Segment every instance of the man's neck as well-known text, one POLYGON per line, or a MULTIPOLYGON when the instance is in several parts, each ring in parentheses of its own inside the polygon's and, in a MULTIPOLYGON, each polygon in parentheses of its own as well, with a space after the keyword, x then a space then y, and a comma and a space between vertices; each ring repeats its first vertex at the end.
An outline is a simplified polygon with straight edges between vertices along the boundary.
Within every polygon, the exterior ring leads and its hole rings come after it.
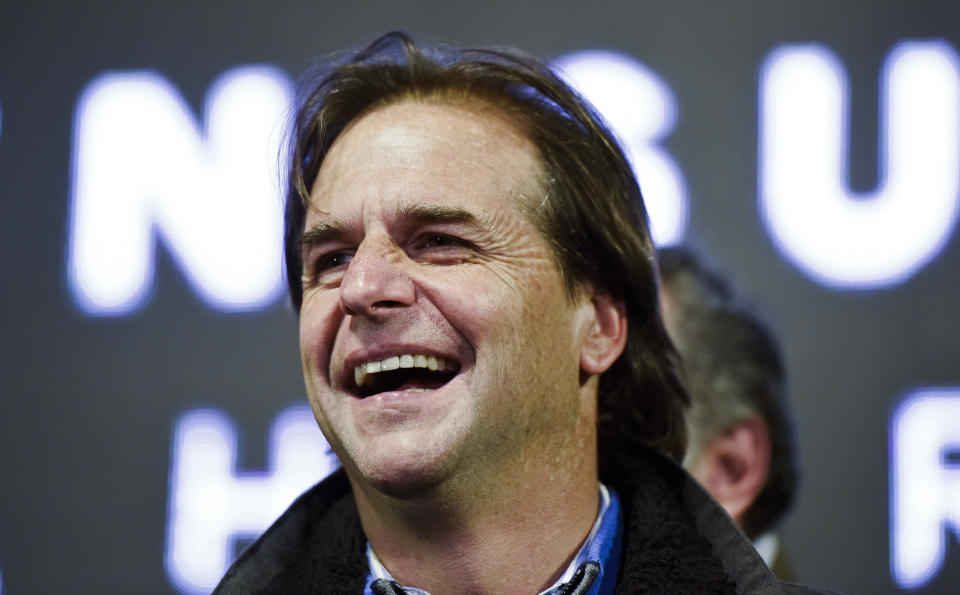
POLYGON ((552 584, 562 573, 589 532, 596 518, 598 507, 597 475, 594 454, 580 452, 560 465, 525 466, 527 475, 520 481, 501 480, 478 486, 468 496, 456 488, 436 490, 422 497, 402 500, 390 498, 354 483, 354 491, 365 533, 375 552, 394 578, 402 584, 427 590, 433 595, 448 593, 538 592, 552 584))

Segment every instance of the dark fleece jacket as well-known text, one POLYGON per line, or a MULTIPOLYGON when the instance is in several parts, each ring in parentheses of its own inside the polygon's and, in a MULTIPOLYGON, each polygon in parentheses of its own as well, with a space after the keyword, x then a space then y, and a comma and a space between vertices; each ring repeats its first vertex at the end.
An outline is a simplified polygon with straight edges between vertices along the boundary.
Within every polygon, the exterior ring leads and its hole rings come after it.
MULTIPOLYGON (((638 448, 634 456, 626 457, 615 478, 604 481, 619 494, 625 527, 616 593, 813 593, 818 591, 779 582, 728 516, 684 470, 658 453, 638 448)), ((368 573, 365 549, 366 542, 346 475, 341 469, 300 496, 280 518, 235 561, 213 593, 362 594, 368 573)))

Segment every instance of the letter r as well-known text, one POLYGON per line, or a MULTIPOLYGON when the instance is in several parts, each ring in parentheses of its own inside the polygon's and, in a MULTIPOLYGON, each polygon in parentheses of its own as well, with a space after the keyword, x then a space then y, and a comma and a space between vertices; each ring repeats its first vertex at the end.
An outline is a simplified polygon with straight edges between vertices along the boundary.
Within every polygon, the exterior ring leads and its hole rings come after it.
POLYGON ((949 463, 949 455, 960 451, 960 387, 920 389, 907 396, 895 412, 891 424, 891 519, 892 531, 891 564, 895 580, 903 588, 915 588, 924 585, 939 571, 943 562, 947 529, 960 535, 960 466, 949 463))

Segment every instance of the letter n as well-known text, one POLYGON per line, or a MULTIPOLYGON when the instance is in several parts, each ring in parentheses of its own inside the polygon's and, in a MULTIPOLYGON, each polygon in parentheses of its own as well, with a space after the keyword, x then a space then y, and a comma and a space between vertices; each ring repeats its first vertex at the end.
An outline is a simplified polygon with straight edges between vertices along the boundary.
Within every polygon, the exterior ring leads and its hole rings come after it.
POLYGON ((68 284, 79 307, 92 315, 122 315, 141 307, 153 288, 155 242, 162 239, 192 289, 211 306, 221 310, 248 310, 262 307, 277 297, 282 287, 280 250, 282 229, 277 170, 282 117, 291 99, 289 80, 275 68, 242 67, 227 72, 208 90, 203 131, 197 124, 191 110, 175 88, 163 76, 147 71, 103 74, 88 85, 77 104, 74 131, 73 170, 68 246, 68 284))

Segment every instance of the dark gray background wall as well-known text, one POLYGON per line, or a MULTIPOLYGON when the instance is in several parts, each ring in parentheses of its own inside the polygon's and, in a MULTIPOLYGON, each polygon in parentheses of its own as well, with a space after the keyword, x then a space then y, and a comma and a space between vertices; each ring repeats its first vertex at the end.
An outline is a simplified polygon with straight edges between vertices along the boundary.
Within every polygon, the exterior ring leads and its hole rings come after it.
MULTIPOLYGON (((77 307, 67 285, 66 250, 74 111, 82 89, 103 71, 155 69, 174 83, 200 117, 207 88, 222 72, 237 65, 270 63, 297 77, 313 58, 395 28, 467 44, 515 45, 546 58, 581 49, 609 48, 636 58, 665 79, 678 99, 679 121, 664 144, 684 172, 691 209, 685 237, 696 242, 756 301, 780 334, 789 366, 805 479, 796 510, 781 531, 799 579, 860 593, 896 592, 889 567, 888 429, 892 410, 909 390, 924 386, 960 386, 960 233, 954 233, 938 258, 901 286, 873 291, 841 291, 818 285, 780 257, 761 223, 757 207, 758 69, 770 50, 783 43, 816 41, 834 50, 849 72, 852 94, 850 185, 865 192, 877 184, 878 72, 892 46, 903 39, 943 39, 960 48, 960 5, 947 3, 826 1, 652 2, 325 2, 235 2, 5 2, 0 9, 0 232, 2 339, 0 355, 0 565, 3 593, 171 592, 163 561, 172 426, 182 412, 207 405, 229 412, 242 436, 241 465, 263 467, 265 429, 278 411, 302 398, 295 319, 282 299, 255 313, 218 313, 193 295, 167 251, 158 250, 156 291, 144 308, 127 317, 90 317, 77 307)), ((954 593, 960 577, 960 548, 950 532, 944 567, 923 592, 954 593)))

